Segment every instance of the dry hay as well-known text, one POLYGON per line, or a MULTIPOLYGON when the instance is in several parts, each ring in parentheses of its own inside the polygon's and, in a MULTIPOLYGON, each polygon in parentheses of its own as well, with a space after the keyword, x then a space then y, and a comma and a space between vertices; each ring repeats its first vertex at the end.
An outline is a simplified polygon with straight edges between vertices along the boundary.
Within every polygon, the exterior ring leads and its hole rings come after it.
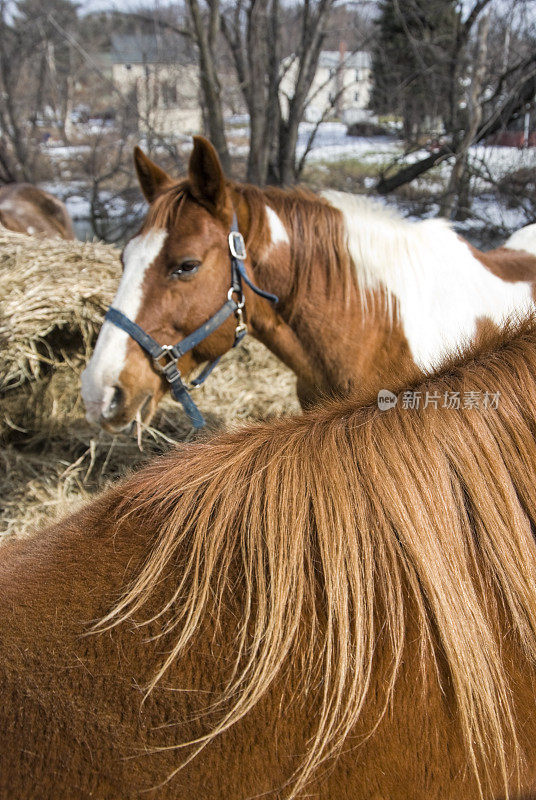
MULTIPOLYGON (((153 454, 200 434, 193 433, 180 407, 168 400, 148 429, 114 437, 92 427, 85 420, 79 392, 79 376, 91 352, 106 308, 114 294, 120 272, 118 251, 108 244, 42 240, 0 229, 0 439, 0 531, 21 534, 72 507, 153 454)), ((226 355, 205 386, 195 396, 207 419, 210 430, 241 420, 259 419, 297 410, 294 375, 250 337, 240 347, 226 355)))

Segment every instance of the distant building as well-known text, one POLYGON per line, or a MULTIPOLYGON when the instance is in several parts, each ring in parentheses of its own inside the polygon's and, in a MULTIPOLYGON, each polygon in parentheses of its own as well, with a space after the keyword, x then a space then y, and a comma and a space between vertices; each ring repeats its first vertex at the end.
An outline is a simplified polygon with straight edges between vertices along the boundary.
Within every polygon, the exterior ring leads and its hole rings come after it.
POLYGON ((136 35, 112 35, 112 80, 136 107, 139 133, 143 135, 154 133, 165 137, 202 132, 203 125, 199 94, 199 72, 196 62, 183 50, 179 49, 177 37, 140 34, 136 35))
MULTIPOLYGON (((316 121, 324 116, 327 119, 337 117, 349 124, 365 118, 370 115, 367 111, 372 84, 371 75, 371 54, 365 51, 347 53, 343 43, 339 51, 321 51, 318 66, 307 100, 306 119, 310 121, 316 121)), ((294 61, 294 56, 290 56, 282 61, 282 68, 285 72, 281 82, 280 90, 283 113, 285 114, 288 107, 287 96, 292 96, 297 74, 297 65, 294 61)))

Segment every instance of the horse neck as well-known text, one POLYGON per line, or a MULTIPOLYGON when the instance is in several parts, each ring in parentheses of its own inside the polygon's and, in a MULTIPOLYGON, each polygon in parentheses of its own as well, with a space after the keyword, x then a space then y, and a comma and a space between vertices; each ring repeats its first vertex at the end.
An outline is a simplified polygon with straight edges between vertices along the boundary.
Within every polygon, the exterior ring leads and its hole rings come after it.
MULTIPOLYGON (((287 232, 290 242, 273 242, 267 220, 256 267, 260 283, 279 277, 280 286, 292 288, 279 313, 314 360, 312 384, 323 389, 342 390, 365 383, 368 389, 391 388, 396 371, 409 380, 432 370, 465 341, 475 340, 483 319, 498 324, 533 301, 534 256, 505 249, 486 255, 473 250, 442 220, 426 220, 413 224, 367 198, 333 191, 325 192, 323 200, 312 201, 307 195, 294 197, 269 190, 264 201, 278 213, 276 227, 287 232), (277 265, 276 259, 282 259, 285 266, 277 265)), ((529 231, 518 244, 531 237, 529 231)))
POLYGON ((280 301, 275 311, 267 302, 253 295, 247 298, 248 320, 252 333, 297 374, 299 399, 306 405, 320 394, 346 392, 353 386, 370 378, 376 389, 382 375, 388 374, 392 357, 402 361, 408 360, 390 299, 379 286, 360 291, 347 245, 341 213, 321 200, 295 192, 255 190, 250 204, 246 193, 239 198, 239 220, 246 233, 254 278, 259 286, 277 295, 280 301), (300 213, 302 225, 292 224, 291 213, 300 213), (303 230, 309 223, 311 231, 303 230))

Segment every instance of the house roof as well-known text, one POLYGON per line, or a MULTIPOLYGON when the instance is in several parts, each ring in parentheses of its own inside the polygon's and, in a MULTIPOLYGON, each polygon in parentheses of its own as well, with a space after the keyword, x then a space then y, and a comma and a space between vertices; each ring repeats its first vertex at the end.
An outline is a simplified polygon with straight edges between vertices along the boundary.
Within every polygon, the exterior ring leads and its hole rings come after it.
POLYGON ((150 34, 140 34, 135 35, 119 34, 112 34, 112 45, 111 56, 113 64, 184 64, 191 63, 191 58, 177 36, 167 36, 162 33, 150 34))

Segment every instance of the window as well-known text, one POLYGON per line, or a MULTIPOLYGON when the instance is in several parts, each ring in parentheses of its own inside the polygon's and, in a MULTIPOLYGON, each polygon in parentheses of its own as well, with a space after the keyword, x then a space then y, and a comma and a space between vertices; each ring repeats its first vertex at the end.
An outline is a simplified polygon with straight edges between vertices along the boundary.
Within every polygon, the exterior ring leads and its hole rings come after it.
POLYGON ((170 108, 176 106, 178 98, 176 84, 168 81, 162 81, 161 88, 162 108, 170 108))

